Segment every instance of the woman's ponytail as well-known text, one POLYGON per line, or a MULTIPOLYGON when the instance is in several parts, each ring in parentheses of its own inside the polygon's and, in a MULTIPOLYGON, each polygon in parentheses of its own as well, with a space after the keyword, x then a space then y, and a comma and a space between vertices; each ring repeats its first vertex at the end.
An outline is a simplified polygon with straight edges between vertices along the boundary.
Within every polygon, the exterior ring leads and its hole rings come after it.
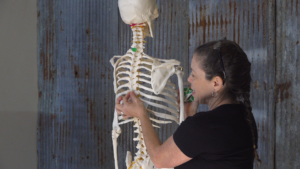
POLYGON ((252 109, 250 101, 250 94, 249 92, 245 92, 243 95, 244 100, 244 104, 246 108, 246 110, 244 114, 244 116, 247 122, 248 123, 251 130, 253 142, 254 154, 254 159, 261 163, 261 161, 257 153, 256 149, 258 148, 257 143, 258 145, 258 136, 256 123, 252 112, 252 109))

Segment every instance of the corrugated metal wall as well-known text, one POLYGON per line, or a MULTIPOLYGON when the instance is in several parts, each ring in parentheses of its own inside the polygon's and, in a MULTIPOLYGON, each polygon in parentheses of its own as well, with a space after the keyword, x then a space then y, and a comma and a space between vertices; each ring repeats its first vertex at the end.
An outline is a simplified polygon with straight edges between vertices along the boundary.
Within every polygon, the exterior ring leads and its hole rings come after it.
POLYGON ((299 31, 300 27, 300 4, 299 0, 285 1, 278 1, 276 5, 276 88, 275 92, 276 110, 276 144, 275 148, 276 160, 276 168, 284 169, 287 168, 300 169, 300 78, 300 35, 299 31))
POLYGON ((113 167, 112 154, 111 132, 112 114, 114 109, 112 81, 112 68, 109 63, 110 57, 119 53, 118 50, 118 12, 117 1, 102 1, 62 0, 58 1, 40 0, 38 3, 38 29, 39 97, 38 154, 38 167, 47 169, 54 168, 109 168, 113 167))
MULTIPOLYGON (((38 168, 114 168, 111 138, 111 128, 114 105, 114 100, 112 68, 108 60, 114 55, 123 55, 131 45, 131 31, 128 25, 124 24, 119 15, 117 4, 117 0, 88 0, 84 1, 76 0, 38 0, 38 41, 39 97, 38 142, 38 168)), ((252 64, 252 72, 253 84, 251 88, 251 101, 254 115, 257 122, 259 133, 259 154, 263 163, 255 168, 299 168, 299 144, 300 114, 298 106, 300 102, 299 83, 299 55, 298 57, 300 35, 298 29, 300 24, 298 11, 300 7, 297 0, 289 2, 270 0, 254 0, 250 1, 228 0, 157 0, 160 17, 155 20, 155 31, 154 39, 146 38, 146 53, 157 58, 173 58, 181 61, 186 72, 184 82, 188 76, 190 61, 195 47, 206 42, 224 37, 237 42, 246 52, 252 64)), ((120 136, 118 154, 120 167, 125 168, 125 155, 128 150, 136 152, 133 138, 132 124, 122 125, 123 132, 120 136)), ((173 124, 165 125, 158 132, 160 137, 163 141, 176 130, 177 125, 173 124)), ((207 110, 207 106, 201 105, 199 110, 207 110)), ((172 82, 178 81, 173 77, 172 82)))

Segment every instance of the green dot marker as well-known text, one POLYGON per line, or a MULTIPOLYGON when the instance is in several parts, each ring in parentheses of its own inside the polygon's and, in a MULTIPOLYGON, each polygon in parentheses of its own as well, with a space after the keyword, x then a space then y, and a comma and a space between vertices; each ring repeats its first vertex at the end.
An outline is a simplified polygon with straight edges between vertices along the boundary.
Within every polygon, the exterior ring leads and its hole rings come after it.
POLYGON ((137 48, 132 48, 133 53, 134 52, 137 52, 137 48))

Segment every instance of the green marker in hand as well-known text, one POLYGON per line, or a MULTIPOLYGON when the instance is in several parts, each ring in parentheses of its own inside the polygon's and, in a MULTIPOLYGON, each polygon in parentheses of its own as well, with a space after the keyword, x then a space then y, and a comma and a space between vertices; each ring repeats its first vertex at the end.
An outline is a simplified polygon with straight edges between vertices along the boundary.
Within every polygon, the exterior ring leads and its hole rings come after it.
POLYGON ((189 88, 184 88, 184 99, 185 97, 184 102, 193 102, 194 101, 194 97, 192 96, 193 90, 189 88))

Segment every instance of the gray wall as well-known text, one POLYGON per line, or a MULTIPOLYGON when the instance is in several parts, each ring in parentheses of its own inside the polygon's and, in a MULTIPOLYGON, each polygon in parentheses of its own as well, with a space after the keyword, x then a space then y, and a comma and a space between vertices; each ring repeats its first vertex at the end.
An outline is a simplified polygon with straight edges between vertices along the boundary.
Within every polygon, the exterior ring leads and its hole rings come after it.
POLYGON ((36 50, 37 38, 37 17, 36 0, 1 0, 0 3, 0 85, 0 169, 37 169, 36 131, 37 124, 38 102, 37 66, 37 54, 36 50))

